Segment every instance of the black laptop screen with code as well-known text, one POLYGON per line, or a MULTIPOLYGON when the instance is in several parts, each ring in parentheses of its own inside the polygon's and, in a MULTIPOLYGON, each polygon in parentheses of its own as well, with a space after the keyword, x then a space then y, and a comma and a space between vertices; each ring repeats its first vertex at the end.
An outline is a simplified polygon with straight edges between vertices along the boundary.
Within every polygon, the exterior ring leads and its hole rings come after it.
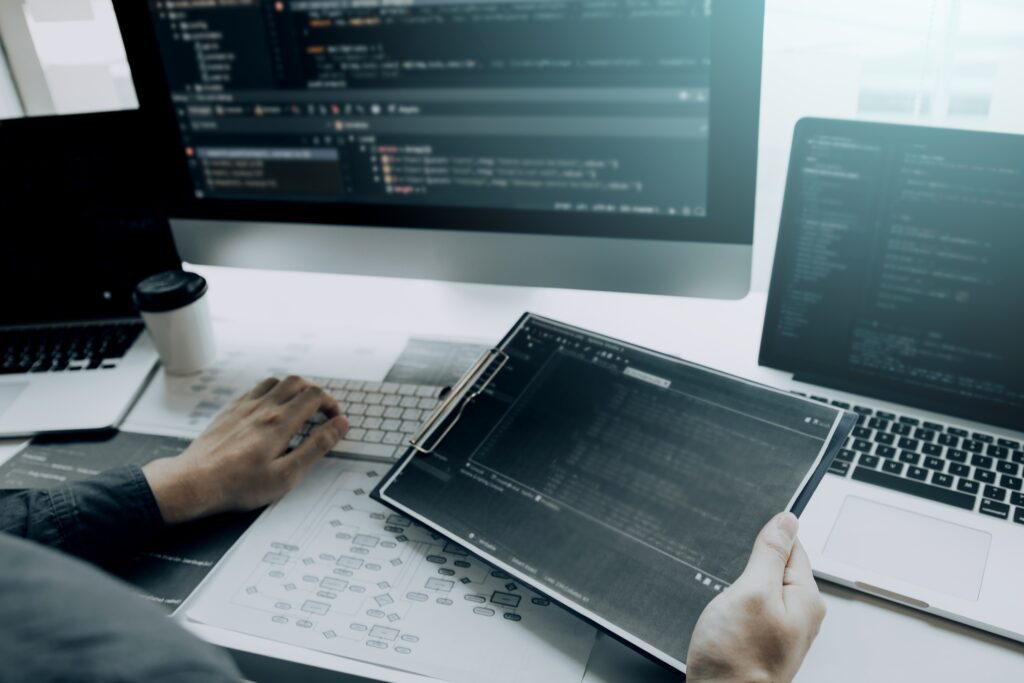
POLYGON ((1024 136, 867 123, 807 119, 797 126, 762 343, 760 364, 794 372, 797 379, 1013 429, 1024 429, 1024 275, 1024 136))

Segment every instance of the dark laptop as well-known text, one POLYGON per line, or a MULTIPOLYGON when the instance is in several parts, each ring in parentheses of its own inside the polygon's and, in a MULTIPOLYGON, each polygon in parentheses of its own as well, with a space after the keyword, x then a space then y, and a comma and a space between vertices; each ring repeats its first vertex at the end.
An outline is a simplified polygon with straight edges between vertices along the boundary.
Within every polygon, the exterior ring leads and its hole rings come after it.
POLYGON ((796 129, 760 354, 761 364, 794 374, 789 387, 859 413, 861 420, 801 519, 801 537, 818 575, 876 595, 1024 641, 1024 593, 1020 589, 1024 539, 1024 136, 859 122, 806 119, 796 129))

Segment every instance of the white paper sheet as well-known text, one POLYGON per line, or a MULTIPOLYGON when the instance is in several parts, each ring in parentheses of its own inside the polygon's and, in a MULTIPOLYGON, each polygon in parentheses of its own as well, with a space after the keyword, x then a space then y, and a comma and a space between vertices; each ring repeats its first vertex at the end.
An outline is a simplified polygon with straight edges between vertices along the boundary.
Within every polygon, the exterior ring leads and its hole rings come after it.
POLYGON ((266 512, 224 560, 185 608, 190 620, 316 650, 455 681, 581 681, 596 634, 592 628, 439 537, 369 499, 369 494, 386 469, 379 465, 339 460, 323 460, 297 489, 266 512))

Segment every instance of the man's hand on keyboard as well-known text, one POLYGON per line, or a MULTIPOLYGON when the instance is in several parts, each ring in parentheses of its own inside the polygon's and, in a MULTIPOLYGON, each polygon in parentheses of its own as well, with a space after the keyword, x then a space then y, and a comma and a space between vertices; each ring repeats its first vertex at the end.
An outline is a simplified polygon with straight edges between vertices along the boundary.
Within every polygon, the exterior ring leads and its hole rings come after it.
POLYGON ((825 606, 819 594, 806 553, 796 538, 797 520, 791 513, 784 513, 773 518, 759 534, 746 569, 737 581, 708 605, 700 617, 691 639, 687 661, 687 680, 692 682, 737 683, 769 682, 784 683, 793 679, 818 631, 825 615, 825 606))
POLYGON ((155 460, 142 468, 167 523, 178 523, 220 512, 252 510, 279 499, 299 482, 312 465, 330 450, 345 434, 349 426, 336 401, 322 389, 299 377, 289 377, 283 380, 267 379, 228 406, 207 429, 180 456, 155 460), (288 451, 289 441, 318 412, 327 418, 294 450, 288 451))

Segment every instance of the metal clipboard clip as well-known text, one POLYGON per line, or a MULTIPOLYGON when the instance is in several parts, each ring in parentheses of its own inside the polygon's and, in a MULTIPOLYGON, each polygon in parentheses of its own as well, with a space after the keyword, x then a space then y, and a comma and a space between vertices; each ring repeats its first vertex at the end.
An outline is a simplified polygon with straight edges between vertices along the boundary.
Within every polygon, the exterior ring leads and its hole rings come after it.
POLYGON ((431 455, 461 418, 466 407, 484 391, 497 373, 502 369, 509 359, 508 354, 499 349, 491 349, 482 356, 458 382, 409 441, 409 445, 420 455, 431 455), (435 436, 429 444, 427 442, 435 432, 449 417, 453 417, 440 434, 435 436), (467 394, 480 379, 485 379, 479 388, 467 394), (484 377, 497 359, 497 364, 489 376, 484 377))

